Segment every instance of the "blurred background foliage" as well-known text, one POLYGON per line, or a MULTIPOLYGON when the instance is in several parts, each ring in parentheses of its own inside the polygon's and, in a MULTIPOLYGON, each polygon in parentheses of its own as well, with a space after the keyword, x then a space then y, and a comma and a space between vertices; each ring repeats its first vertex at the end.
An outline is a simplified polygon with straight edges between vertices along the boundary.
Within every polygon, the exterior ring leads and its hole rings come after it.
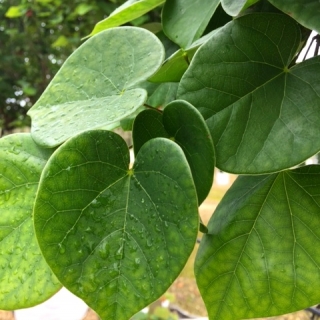
MULTIPOLYGON (((26 115, 27 111, 39 97, 67 57, 83 42, 82 38, 89 34, 97 22, 105 18, 126 0, 92 0, 85 2, 81 0, 66 1, 62 0, 0 0, 0 121, 1 135, 17 127, 22 127, 30 125, 30 120, 26 115)), ((160 21, 160 9, 157 9, 132 22, 131 25, 142 25, 147 23, 160 21)))

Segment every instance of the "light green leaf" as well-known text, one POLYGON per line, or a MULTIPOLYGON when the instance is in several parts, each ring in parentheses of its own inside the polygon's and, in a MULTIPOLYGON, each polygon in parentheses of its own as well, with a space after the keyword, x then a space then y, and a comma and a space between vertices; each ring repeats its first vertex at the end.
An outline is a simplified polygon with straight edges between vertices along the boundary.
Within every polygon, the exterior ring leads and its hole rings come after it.
POLYGON ((52 151, 48 149, 39 148, 32 140, 30 134, 13 134, 0 139, 0 209, 1 213, 0 222, 0 276, 1 280, 0 293, 0 308, 7 310, 30 307, 46 300, 62 287, 49 268, 41 254, 33 229, 32 216, 32 210, 41 172, 52 151))
POLYGON ((138 18, 165 2, 165 0, 128 0, 128 1, 111 13, 109 17, 97 23, 89 36, 92 36, 104 30, 122 25, 135 19, 138 18))
POLYGON ((273 5, 287 14, 291 16, 301 24, 307 28, 312 30, 316 30, 320 34, 320 4, 318 0, 285 0, 287 1, 279 0, 269 0, 273 5))
POLYGON ((50 159, 43 171, 34 209, 34 221, 36 233, 41 249, 48 263, 63 285, 80 297, 104 319, 127 320, 134 314, 163 294, 180 272, 193 249, 196 239, 199 224, 196 195, 189 167, 181 149, 170 140, 158 138, 150 141, 143 146, 137 156, 133 169, 129 169, 129 150, 121 137, 112 132, 96 130, 85 132, 70 139, 58 149, 50 159))
POLYGON ((156 89, 148 98, 147 103, 151 106, 157 108, 162 107, 166 105, 170 102, 176 99, 176 96, 178 87, 178 83, 172 82, 164 82, 166 83, 161 83, 156 89))
POLYGON ((222 28, 198 50, 189 68, 182 78, 178 89, 177 98, 187 100, 200 111, 206 120, 215 144, 217 155, 217 166, 224 171, 238 173, 269 173, 292 167, 302 162, 320 150, 320 85, 318 78, 320 71, 320 58, 314 58, 290 68, 290 64, 297 51, 300 41, 300 31, 295 21, 285 15, 273 14, 250 14, 237 19, 222 28))
POLYGON ((5 16, 5 17, 10 18, 16 18, 20 17, 25 14, 25 13, 27 10, 25 6, 24 5, 20 5, 18 6, 12 6, 6 11, 5 16))
POLYGON ((180 49, 175 52, 169 57, 166 59, 161 67, 148 81, 155 82, 179 82, 187 69, 194 55, 200 46, 209 40, 218 30, 216 29, 192 43, 187 49, 180 49))
POLYGON ((185 49, 189 47, 194 41, 200 38, 220 2, 219 0, 172 0, 170 1, 166 1, 164 6, 162 15, 163 31, 172 41, 178 44, 185 49))
POLYGON ((135 154, 139 153, 140 148, 149 140, 158 137, 162 137, 169 138, 175 141, 183 150, 190 167, 197 192, 198 200, 198 204, 201 204, 208 194, 212 186, 214 173, 215 161, 215 154, 213 144, 210 133, 204 120, 200 113, 191 105, 185 101, 179 100, 170 103, 166 106, 163 112, 163 117, 159 112, 151 110, 147 110, 140 113, 134 122, 133 133, 134 150, 135 154))
POLYGON ((32 135, 35 141, 41 145, 50 147, 59 145, 70 137, 86 130, 111 126, 118 123, 122 119, 135 112, 147 99, 146 90, 136 87, 138 83, 147 79, 160 67, 164 57, 164 51, 161 42, 150 32, 140 28, 130 27, 122 27, 105 31, 88 40, 70 56, 37 102, 29 111, 32 121, 32 135))
POLYGON ((314 285, 320 281, 320 254, 317 244, 320 238, 319 222, 320 200, 320 166, 316 165, 264 176, 243 176, 238 178, 223 198, 209 222, 208 227, 209 234, 203 236, 196 259, 195 270, 198 285, 208 310, 210 319, 222 319, 231 320, 264 317, 292 312, 317 304, 320 299, 319 289, 314 285))

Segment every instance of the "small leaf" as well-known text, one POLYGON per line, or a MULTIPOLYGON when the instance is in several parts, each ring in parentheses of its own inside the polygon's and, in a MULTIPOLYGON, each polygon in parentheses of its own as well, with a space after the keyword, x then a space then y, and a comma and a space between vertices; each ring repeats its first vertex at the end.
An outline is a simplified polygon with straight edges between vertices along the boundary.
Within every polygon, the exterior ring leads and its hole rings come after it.
POLYGON ((319 17, 320 13, 320 4, 318 0, 288 0, 284 1, 280 0, 269 0, 273 5, 287 14, 291 16, 301 24, 307 28, 312 30, 316 30, 320 34, 320 21, 319 17))
POLYGON ((181 271, 193 249, 196 239, 199 224, 196 195, 189 167, 182 151, 176 144, 169 140, 159 138, 151 140, 141 148, 133 168, 129 170, 129 152, 124 140, 113 132, 97 130, 88 131, 70 139, 58 149, 50 159, 43 171, 34 209, 34 222, 36 234, 42 251, 48 263, 63 285, 81 298, 104 319, 127 320, 134 314, 163 294, 181 271))
POLYGON ((51 150, 39 148, 32 140, 30 134, 13 134, 0 139, 0 209, 1 213, 0 224, 0 276, 1 280, 0 293, 0 309, 11 310, 33 306, 46 300, 62 287, 49 268, 41 253, 33 230, 32 213, 33 205, 42 169, 52 152, 51 150))
POLYGON ((201 204, 208 194, 211 188, 213 181, 215 162, 215 155, 214 148, 210 133, 204 120, 200 113, 194 107, 188 103, 180 100, 169 103, 164 109, 163 116, 157 112, 152 110, 147 110, 140 113, 135 120, 133 130, 133 138, 135 155, 139 150, 147 141, 156 137, 169 137, 177 143, 181 147, 184 152, 190 167, 197 192, 198 198, 198 203, 201 204))
POLYGON ((244 176, 239 177, 227 192, 209 221, 208 228, 209 233, 203 236, 196 259, 195 268, 196 279, 202 296, 206 304, 210 319, 241 319, 267 317, 297 311, 318 303, 320 299, 319 289, 314 284, 320 282, 320 251, 317 244, 320 238, 319 217, 320 205, 319 199, 320 189, 320 166, 316 165, 270 175, 244 176))
POLYGON ((153 76, 149 78, 149 81, 154 82, 179 82, 185 72, 188 68, 191 61, 194 55, 200 46, 210 39, 219 29, 216 29, 192 43, 188 48, 184 49, 180 49, 175 52, 169 57, 164 61, 161 67, 153 76))
POLYGON ((172 0, 170 1, 166 1, 164 6, 162 15, 163 31, 172 41, 180 45, 180 47, 186 49, 196 40, 200 38, 220 2, 219 0, 172 0))
POLYGON ((198 109, 206 120, 215 144, 217 155, 217 167, 226 172, 253 174, 274 172, 293 167, 320 151, 320 98, 320 84, 317 80, 320 70, 320 57, 313 58, 290 68, 292 60, 296 54, 300 43, 300 29, 294 20, 285 15, 277 14, 249 14, 236 19, 222 28, 198 50, 189 68, 182 78, 178 89, 177 98, 187 100, 198 109))
POLYGON ((70 137, 89 129, 111 127, 118 125, 120 120, 135 112, 147 99, 146 90, 136 87, 138 83, 147 79, 160 67, 164 57, 164 51, 161 42, 150 32, 140 28, 130 27, 125 27, 107 30, 88 40, 70 56, 37 102, 29 111, 32 121, 32 136, 38 144, 48 147, 57 146, 70 137))
POLYGON ((122 25, 133 20, 138 18, 165 2, 165 0, 128 0, 128 1, 111 13, 109 17, 97 23, 93 30, 89 36, 92 36, 104 30, 122 25))

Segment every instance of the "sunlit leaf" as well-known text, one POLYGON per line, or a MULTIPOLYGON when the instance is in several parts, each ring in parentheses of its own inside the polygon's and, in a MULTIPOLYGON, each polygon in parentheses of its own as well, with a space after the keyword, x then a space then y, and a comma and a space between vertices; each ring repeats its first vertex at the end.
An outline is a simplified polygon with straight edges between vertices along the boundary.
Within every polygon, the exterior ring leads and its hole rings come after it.
POLYGON ((97 23, 93 30, 89 36, 92 36, 104 30, 122 25, 133 20, 138 18, 165 2, 165 0, 128 0, 128 1, 111 13, 109 17, 97 23))

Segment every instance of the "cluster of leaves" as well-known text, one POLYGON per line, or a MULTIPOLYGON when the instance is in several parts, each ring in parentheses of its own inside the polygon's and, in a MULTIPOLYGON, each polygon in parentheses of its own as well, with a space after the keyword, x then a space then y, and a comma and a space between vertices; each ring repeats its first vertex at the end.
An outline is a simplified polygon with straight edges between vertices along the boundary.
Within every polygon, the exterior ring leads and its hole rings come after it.
MULTIPOLYGON (((27 111, 37 100, 67 57, 81 44, 81 38, 87 35, 93 24, 108 15, 126 0, 115 0, 111 1, 95 0, 87 4, 80 0, 76 0, 71 2, 59 0, 39 0, 35 1, 21 0, 1 0, 0 5, 0 49, 2 62, 0 66, 0 127, 5 131, 9 131, 13 128, 30 124, 30 119, 26 115, 27 111)), ((158 19, 157 12, 142 17, 133 24, 139 24, 158 19)))
POLYGON ((20 308, 36 304, 48 298, 63 285, 80 297, 104 319, 127 319, 163 294, 179 274, 194 247, 199 228, 204 232, 195 263, 196 279, 211 319, 237 319, 275 315, 301 309, 319 302, 320 296, 314 284, 320 281, 320 260, 316 244, 320 237, 319 224, 320 167, 316 165, 293 168, 320 151, 320 58, 316 57, 297 64, 296 59, 309 33, 306 27, 320 31, 319 2, 310 0, 280 1, 215 1, 173 0, 169 1, 142 0, 126 2, 93 29, 91 37, 70 56, 29 112, 32 119, 32 134, 15 134, 0 139, 0 194, 1 218, 0 269, 2 284, 0 291, 0 308, 20 308), (227 192, 206 227, 199 222, 198 207, 210 191, 215 166, 222 170, 241 175, 227 192), (162 31, 156 35, 145 29, 134 27, 115 27, 136 18, 163 3, 162 31), (123 139, 110 130, 122 125, 132 129, 135 160, 131 168, 128 148, 123 139))

